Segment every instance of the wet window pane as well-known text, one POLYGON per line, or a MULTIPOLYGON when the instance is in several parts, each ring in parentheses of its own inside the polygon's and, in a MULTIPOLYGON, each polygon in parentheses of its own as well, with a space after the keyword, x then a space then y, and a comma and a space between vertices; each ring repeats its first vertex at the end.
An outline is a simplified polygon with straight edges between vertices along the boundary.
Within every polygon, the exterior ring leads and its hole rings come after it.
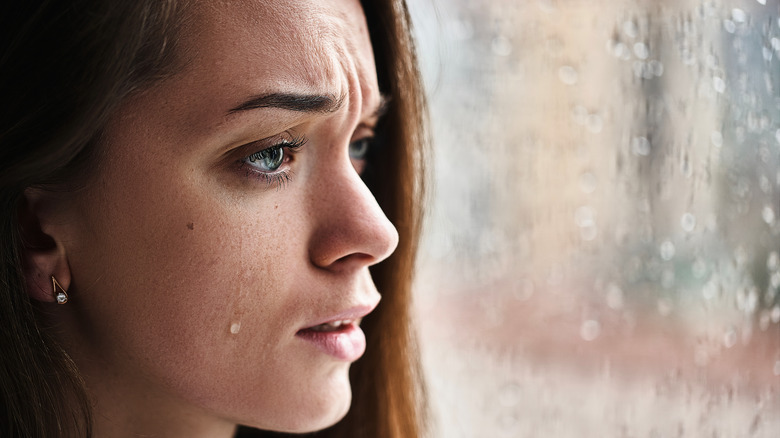
POLYGON ((780 114, 780 3, 776 0, 723 0, 635 1, 535 0, 521 1, 413 0, 411 5, 431 108, 435 159, 430 208, 416 289, 423 349, 438 437, 780 437, 780 114))

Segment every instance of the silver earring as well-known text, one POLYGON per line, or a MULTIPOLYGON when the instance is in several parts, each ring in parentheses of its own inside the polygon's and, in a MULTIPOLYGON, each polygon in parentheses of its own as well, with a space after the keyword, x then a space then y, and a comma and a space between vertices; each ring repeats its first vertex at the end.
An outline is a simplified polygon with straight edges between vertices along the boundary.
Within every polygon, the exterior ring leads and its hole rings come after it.
POLYGON ((55 296, 56 302, 59 304, 64 304, 68 302, 68 296, 67 292, 57 281, 53 275, 51 277, 53 285, 53 292, 55 296))

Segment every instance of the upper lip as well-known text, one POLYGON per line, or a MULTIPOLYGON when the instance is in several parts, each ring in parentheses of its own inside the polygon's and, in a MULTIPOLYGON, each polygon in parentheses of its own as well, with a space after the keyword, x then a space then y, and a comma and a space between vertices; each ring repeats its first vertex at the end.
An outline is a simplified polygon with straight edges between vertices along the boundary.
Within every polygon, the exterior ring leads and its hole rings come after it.
POLYGON ((377 299, 372 302, 361 303, 348 308, 318 319, 301 328, 299 331, 308 329, 323 324, 339 321, 359 321, 374 310, 377 306, 379 302, 379 296, 377 299))

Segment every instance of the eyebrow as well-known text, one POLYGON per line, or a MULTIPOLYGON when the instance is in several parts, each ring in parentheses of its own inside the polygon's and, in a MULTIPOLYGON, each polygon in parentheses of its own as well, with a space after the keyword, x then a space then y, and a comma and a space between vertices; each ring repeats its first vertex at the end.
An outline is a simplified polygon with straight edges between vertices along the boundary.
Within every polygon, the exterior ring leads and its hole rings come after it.
POLYGON ((244 111, 265 108, 275 108, 298 112, 311 113, 331 113, 340 109, 343 105, 345 101, 345 96, 325 95, 306 95, 290 93, 271 93, 267 94, 254 96, 228 111, 229 115, 244 111))

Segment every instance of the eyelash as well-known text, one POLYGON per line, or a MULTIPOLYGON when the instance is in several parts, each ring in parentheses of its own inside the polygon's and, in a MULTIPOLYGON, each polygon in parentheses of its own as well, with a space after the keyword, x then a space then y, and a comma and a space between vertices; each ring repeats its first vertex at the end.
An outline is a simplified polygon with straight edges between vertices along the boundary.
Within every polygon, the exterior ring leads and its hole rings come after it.
POLYGON ((287 163, 290 158, 287 154, 297 152, 306 144, 307 140, 303 135, 297 136, 287 133, 291 138, 285 139, 272 146, 257 151, 239 160, 239 168, 245 169, 247 178, 254 178, 263 181, 269 186, 273 186, 278 189, 282 188, 291 181, 292 176, 289 169, 280 170, 275 172, 266 172, 255 170, 250 167, 245 168, 251 160, 253 162, 260 159, 263 152, 275 149, 281 149, 285 155, 281 166, 287 163))

